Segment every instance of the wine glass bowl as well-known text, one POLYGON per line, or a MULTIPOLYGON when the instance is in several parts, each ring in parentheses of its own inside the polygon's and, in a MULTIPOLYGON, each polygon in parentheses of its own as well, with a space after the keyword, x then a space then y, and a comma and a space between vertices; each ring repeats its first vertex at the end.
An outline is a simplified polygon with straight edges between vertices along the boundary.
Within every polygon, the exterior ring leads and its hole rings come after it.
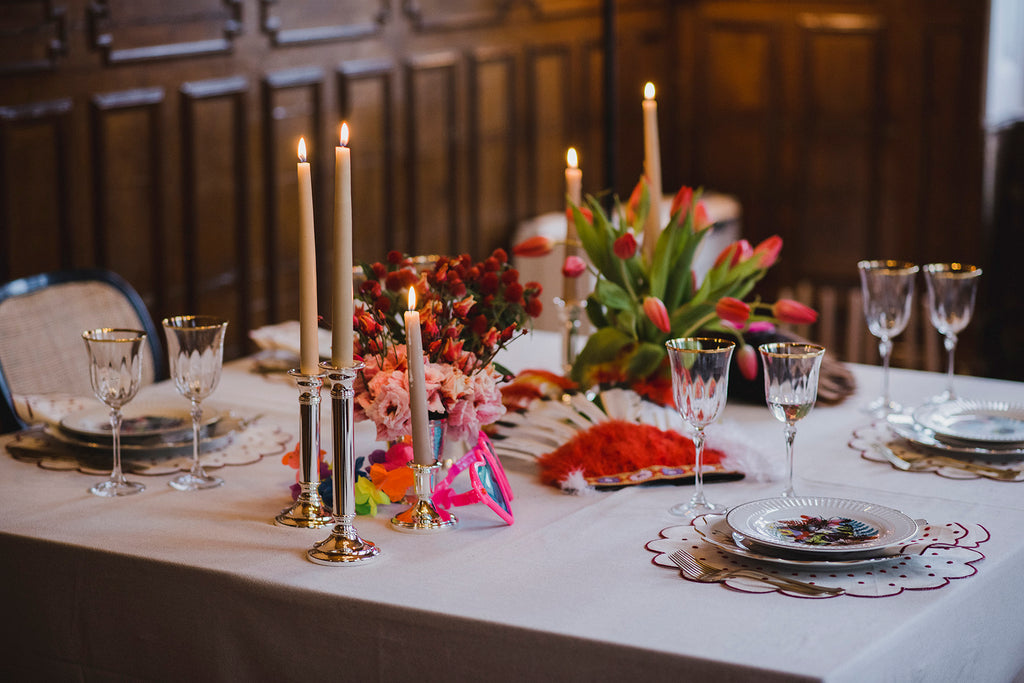
POLYGON ((812 344, 785 342, 760 345, 759 350, 764 368, 765 395, 769 410, 774 417, 785 425, 787 482, 782 497, 794 496, 793 481, 793 444, 796 433, 796 423, 808 415, 816 402, 820 366, 825 351, 824 347, 812 344))
POLYGON ((707 502, 703 489, 703 456, 705 437, 704 430, 707 425, 717 419, 726 403, 730 360, 736 345, 733 341, 709 338, 679 338, 665 342, 671 366, 674 396, 676 407, 682 419, 694 429, 695 463, 695 491, 690 501, 671 507, 670 512, 690 519, 703 514, 722 512, 724 507, 707 502))
POLYGON ((89 491, 95 495, 103 497, 120 497, 138 493, 146 489, 143 484, 127 480, 122 473, 120 437, 122 417, 121 408, 137 394, 142 382, 142 348, 147 336, 143 331, 117 328, 99 328, 82 332, 89 359, 89 369, 91 386, 96 397, 111 409, 110 420, 112 435, 113 466, 110 478, 91 487, 89 491))
POLYGON ((979 277, 982 273, 982 269, 976 266, 957 263, 932 263, 922 267, 927 287, 930 319, 932 324, 944 338, 944 346, 948 354, 947 377, 947 390, 932 400, 939 401, 952 400, 956 398, 953 384, 954 372, 954 356, 959 334, 968 324, 972 316, 979 277))
POLYGON ((193 454, 191 470, 172 479, 168 484, 177 490, 188 491, 217 487, 223 484, 223 479, 206 474, 200 462, 200 426, 202 414, 201 401, 209 396, 218 385, 222 368, 224 338, 228 322, 218 317, 189 315, 165 318, 162 322, 167 340, 171 376, 179 393, 191 402, 191 414, 193 430, 193 454))
POLYGON ((889 366, 893 344, 892 339, 904 331, 910 318, 914 289, 914 281, 920 267, 910 262, 894 260, 877 260, 873 261, 861 261, 857 264, 862 288, 864 314, 870 333, 879 339, 879 349, 883 366, 883 386, 881 396, 868 406, 868 412, 880 417, 902 410, 901 406, 892 400, 889 393, 889 366))

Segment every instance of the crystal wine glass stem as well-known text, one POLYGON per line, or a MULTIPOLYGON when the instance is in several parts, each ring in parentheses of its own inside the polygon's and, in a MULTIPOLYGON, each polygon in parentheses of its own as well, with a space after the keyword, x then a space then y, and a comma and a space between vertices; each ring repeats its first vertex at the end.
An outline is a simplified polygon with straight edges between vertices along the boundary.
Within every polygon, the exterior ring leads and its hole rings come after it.
POLYGON ((200 436, 199 434, 202 411, 200 402, 196 399, 192 399, 191 406, 191 411, 193 438, 193 461, 191 470, 191 474, 196 477, 203 477, 205 474, 200 464, 199 453, 200 436))
POLYGON ((703 427, 695 427, 695 434, 693 440, 695 448, 695 491, 692 498, 691 504, 696 507, 699 506, 707 506, 707 502, 704 494, 703 485, 703 454, 705 442, 705 436, 703 427))
POLYGON ((958 339, 956 333, 952 332, 948 332, 944 338, 944 346, 948 354, 947 379, 947 386, 948 398, 951 400, 956 398, 953 385, 954 375, 954 355, 958 339))
POLYGON ((881 356, 883 369, 882 390, 883 408, 887 408, 890 403, 889 380, 889 369, 891 352, 893 347, 893 343, 886 335, 880 338, 879 347, 879 351, 881 356))
POLYGON ((122 415, 119 408, 111 408, 110 421, 112 432, 113 454, 113 467, 111 475, 111 480, 119 485, 125 485, 127 481, 123 474, 121 463, 120 431, 122 420, 122 415))
POLYGON ((786 486, 782 494, 783 497, 791 497, 795 495, 793 486, 794 456, 793 452, 794 446, 794 442, 797 430, 795 424, 786 423, 784 429, 786 448, 786 486))

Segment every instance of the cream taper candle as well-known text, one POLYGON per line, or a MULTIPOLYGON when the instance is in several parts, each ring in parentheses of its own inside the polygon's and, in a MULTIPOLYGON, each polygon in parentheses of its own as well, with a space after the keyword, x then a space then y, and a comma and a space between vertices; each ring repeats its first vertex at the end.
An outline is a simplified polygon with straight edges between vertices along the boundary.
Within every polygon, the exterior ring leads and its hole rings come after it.
MULTIPOLYGON (((571 210, 571 205, 580 206, 582 199, 582 172, 579 167, 577 151, 571 146, 566 154, 567 166, 565 172, 565 176, 567 200, 570 204, 567 207, 567 226, 565 256, 578 255, 579 251, 575 243, 578 239, 574 217, 571 210)), ((563 298, 566 302, 579 300, 579 278, 563 277, 563 298)))
POLYGON ((319 375, 318 320, 315 237, 310 165, 306 160, 306 148, 304 139, 300 138, 298 149, 299 162, 297 167, 299 200, 299 310, 300 332, 300 371, 307 375, 319 375))
POLYGON ((351 181, 351 157, 348 145, 349 132, 347 123, 342 122, 340 129, 340 145, 336 147, 335 185, 334 277, 332 321, 332 365, 339 368, 353 366, 353 318, 354 310, 353 295, 352 210, 351 181))
POLYGON ((653 83, 649 82, 645 85, 643 107, 645 158, 645 175, 648 181, 650 202, 648 215, 644 227, 643 252, 649 263, 652 259, 661 228, 660 212, 662 188, 659 133, 657 115, 657 103, 655 99, 655 89, 653 83))
POLYGON ((408 309, 404 315, 406 334, 407 368, 411 417, 411 432, 415 464, 427 466, 433 465, 435 461, 429 434, 429 421, 425 381, 425 372, 419 312, 415 310, 415 290, 410 286, 408 309))

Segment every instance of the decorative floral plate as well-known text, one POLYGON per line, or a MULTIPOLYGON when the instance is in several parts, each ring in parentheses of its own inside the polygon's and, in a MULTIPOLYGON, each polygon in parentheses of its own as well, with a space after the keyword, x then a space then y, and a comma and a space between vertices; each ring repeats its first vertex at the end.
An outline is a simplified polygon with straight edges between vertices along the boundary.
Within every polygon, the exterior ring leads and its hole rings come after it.
POLYGON ((793 554, 785 557, 760 552, 756 546, 748 546, 747 539, 734 531, 727 523, 724 515, 703 515, 693 520, 693 527, 704 541, 732 555, 768 563, 807 569, 818 568, 838 568, 890 561, 894 555, 900 553, 877 555, 852 559, 829 559, 820 557, 802 558, 793 554))
POLYGON ((780 497, 754 501, 734 507, 726 514, 727 523, 734 531, 760 544, 786 550, 825 555, 884 550, 908 541, 919 531, 916 521, 894 509, 875 504, 845 499, 814 497, 780 497))

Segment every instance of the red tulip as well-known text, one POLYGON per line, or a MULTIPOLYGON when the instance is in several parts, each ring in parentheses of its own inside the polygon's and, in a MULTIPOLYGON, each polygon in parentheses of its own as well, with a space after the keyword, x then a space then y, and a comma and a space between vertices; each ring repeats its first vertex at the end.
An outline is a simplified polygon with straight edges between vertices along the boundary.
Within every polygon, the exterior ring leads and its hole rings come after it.
POLYGON ((738 326, 743 326, 749 318, 751 311, 750 305, 734 297, 723 297, 718 302, 715 309, 718 317, 723 320, 738 326))
POLYGON ((637 247, 637 241, 632 231, 628 231, 614 241, 613 248, 615 255, 624 260, 631 258, 636 253, 637 247))
POLYGON ((713 224, 708 215, 704 203, 698 203, 694 211, 694 224, 693 228, 695 233, 701 232, 712 226, 713 224))
POLYGON ((777 260, 783 244, 782 238, 777 235, 773 235, 760 243, 753 251, 753 257, 757 259, 759 268, 770 268, 777 260))
POLYGON ((789 299, 780 299, 772 306, 772 315, 782 322, 794 324, 809 324, 814 323, 817 319, 817 313, 811 308, 799 302, 789 299))
POLYGON ((642 195, 648 181, 645 175, 638 182, 631 194, 626 207, 626 220, 628 225, 634 225, 638 217, 642 195))
POLYGON ((663 302, 658 297, 645 297, 643 304, 643 309, 646 315, 661 332, 670 332, 671 326, 668 312, 663 302))
POLYGON ((575 278, 581 275, 587 269, 586 262, 581 258, 577 256, 567 256, 562 269, 563 276, 570 278, 575 278))
POLYGON ((678 192, 673 199, 670 210, 670 216, 675 216, 678 211, 683 211, 684 214, 690 210, 693 200, 694 193, 693 189, 687 186, 683 186, 678 192))
POLYGON ((757 354, 752 346, 748 344, 744 344, 738 352, 736 357, 739 368, 743 376, 748 380, 752 380, 757 376, 758 368, 758 363, 757 354))
MULTIPOLYGON (((584 218, 588 223, 593 224, 593 212, 589 208, 583 207, 578 207, 580 211, 584 218)), ((570 221, 574 221, 575 219, 574 213, 572 207, 568 207, 566 210, 567 219, 570 221)))
POLYGON ((536 235, 521 242, 513 247, 513 254, 525 257, 537 257, 546 255, 551 252, 554 246, 554 241, 547 237, 542 235, 536 235))

